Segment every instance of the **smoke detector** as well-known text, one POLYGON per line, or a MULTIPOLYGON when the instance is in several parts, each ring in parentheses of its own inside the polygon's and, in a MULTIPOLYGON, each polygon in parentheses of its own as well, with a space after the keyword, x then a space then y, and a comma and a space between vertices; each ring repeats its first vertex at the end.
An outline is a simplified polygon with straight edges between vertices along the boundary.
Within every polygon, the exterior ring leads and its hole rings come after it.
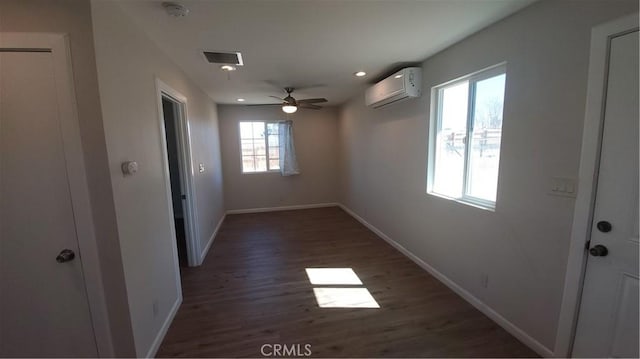
POLYGON ((188 15, 189 11, 189 9, 184 6, 184 5, 172 2, 163 2, 162 5, 166 12, 170 15, 176 17, 183 17, 188 15))

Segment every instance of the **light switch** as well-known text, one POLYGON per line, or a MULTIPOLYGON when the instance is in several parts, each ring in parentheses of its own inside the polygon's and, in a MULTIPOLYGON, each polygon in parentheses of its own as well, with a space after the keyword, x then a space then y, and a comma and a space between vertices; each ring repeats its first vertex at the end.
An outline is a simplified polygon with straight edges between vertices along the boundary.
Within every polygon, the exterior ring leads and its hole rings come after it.
POLYGON ((548 194, 558 196, 570 197, 575 198, 577 193, 577 181, 571 178, 557 177, 552 177, 550 181, 548 194))
POLYGON ((200 163, 199 166, 199 172, 201 173, 205 172, 205 167, 203 163, 200 163))

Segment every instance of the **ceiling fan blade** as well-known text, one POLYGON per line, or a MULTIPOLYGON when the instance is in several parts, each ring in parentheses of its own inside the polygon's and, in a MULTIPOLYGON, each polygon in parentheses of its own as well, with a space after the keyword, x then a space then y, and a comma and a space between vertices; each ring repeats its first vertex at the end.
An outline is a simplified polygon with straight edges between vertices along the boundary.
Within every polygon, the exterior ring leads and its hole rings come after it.
POLYGON ((281 101, 283 101, 285 100, 276 96, 268 96, 276 99, 277 99, 281 101))
POLYGON ((266 104, 247 104, 244 106, 282 106, 282 104, 280 103, 275 104, 273 103, 270 103, 266 104))
POLYGON ((324 98, 313 98, 309 99, 305 99, 297 100, 298 103, 321 103, 328 102, 328 100, 324 98))
POLYGON ((320 106, 315 105, 308 103, 298 103, 298 106, 301 108, 309 109, 313 109, 317 110, 323 108, 320 106))

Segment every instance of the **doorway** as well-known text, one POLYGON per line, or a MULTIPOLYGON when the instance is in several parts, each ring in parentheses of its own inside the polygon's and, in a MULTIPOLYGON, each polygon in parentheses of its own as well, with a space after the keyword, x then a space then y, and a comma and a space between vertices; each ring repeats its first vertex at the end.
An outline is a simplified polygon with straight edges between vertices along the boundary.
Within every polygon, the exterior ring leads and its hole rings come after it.
POLYGON ((570 251, 565 280, 565 286, 554 355, 581 357, 638 357, 638 321, 638 249, 638 125, 638 15, 635 14, 595 27, 592 34, 587 102, 580 167, 580 187, 576 201, 570 251))
POLYGON ((195 215, 195 198, 192 194, 194 189, 190 144, 190 136, 186 109, 187 99, 182 95, 161 81, 157 80, 160 122, 162 137, 162 144, 164 155, 164 166, 167 188, 167 197, 171 202, 170 206, 172 217, 178 262, 180 267, 195 266, 200 264, 198 253, 199 253, 197 226, 197 219, 195 215))
POLYGON ((638 338, 639 334, 638 315, 638 251, 639 247, 638 226, 638 78, 638 29, 634 31, 618 34, 610 39, 608 54, 608 70, 598 173, 589 248, 572 357, 638 357, 638 338))
POLYGON ((104 308, 96 298, 103 295, 98 272, 93 270, 97 253, 77 115, 68 48, 65 36, 57 34, 0 33, 0 311, 0 357, 84 357, 113 356, 98 349, 105 338, 100 334, 105 327, 104 308))
POLYGON ((177 121, 179 115, 179 104, 167 96, 162 95, 162 104, 168 165, 169 173, 174 225, 175 225, 175 237, 180 268, 188 266, 188 259, 184 218, 185 218, 182 202, 186 197, 183 190, 183 186, 181 182, 180 163, 178 148, 177 121))

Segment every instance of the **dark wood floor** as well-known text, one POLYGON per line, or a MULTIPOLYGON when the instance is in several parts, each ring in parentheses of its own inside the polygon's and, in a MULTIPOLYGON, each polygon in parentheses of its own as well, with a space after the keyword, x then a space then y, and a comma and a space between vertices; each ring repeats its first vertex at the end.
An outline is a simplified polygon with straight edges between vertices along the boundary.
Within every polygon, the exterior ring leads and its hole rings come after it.
POLYGON ((312 357, 532 357, 537 355, 438 281, 337 207, 316 209, 227 216, 203 265, 195 268, 182 268, 182 281, 184 300, 158 352, 159 357, 261 357, 262 344, 300 344, 304 355, 304 344, 311 344, 312 357), (379 305, 380 309, 344 308, 320 308, 305 269, 311 267, 352 268, 379 305))

